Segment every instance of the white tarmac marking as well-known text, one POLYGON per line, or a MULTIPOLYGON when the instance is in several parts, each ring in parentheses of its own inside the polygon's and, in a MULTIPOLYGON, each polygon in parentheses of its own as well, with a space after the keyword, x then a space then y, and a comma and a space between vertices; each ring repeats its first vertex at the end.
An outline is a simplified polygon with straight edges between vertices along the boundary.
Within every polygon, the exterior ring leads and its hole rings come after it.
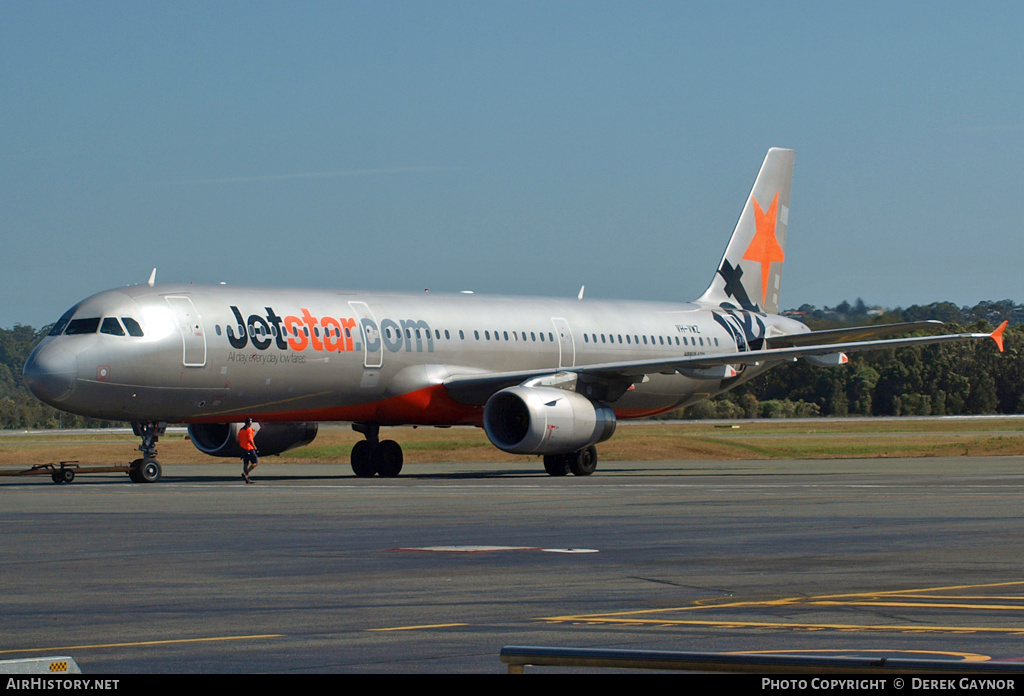
POLYGON ((438 546, 403 548, 394 549, 395 551, 408 552, 430 552, 453 553, 476 553, 510 551, 539 551, 553 553, 597 553, 597 549, 549 549, 537 547, 494 546, 481 545, 454 545, 450 546, 438 546))

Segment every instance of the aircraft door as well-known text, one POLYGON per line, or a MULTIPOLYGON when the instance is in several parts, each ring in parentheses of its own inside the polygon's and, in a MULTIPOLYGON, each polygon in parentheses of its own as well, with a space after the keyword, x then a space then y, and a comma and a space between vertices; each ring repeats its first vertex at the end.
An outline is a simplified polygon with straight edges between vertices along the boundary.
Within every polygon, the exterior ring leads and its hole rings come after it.
POLYGON ((207 351, 207 346, 202 324, 201 317, 190 298, 186 296, 166 296, 165 299, 172 310, 183 340, 183 366, 188 367, 204 367, 206 363, 207 351))
POLYGON ((358 327, 364 350, 364 368, 378 368, 382 367, 383 347, 379 327, 372 312, 366 303, 359 301, 348 302, 358 318, 358 327))
POLYGON ((573 336, 568 321, 563 318, 556 318, 552 317, 552 322, 555 328, 556 340, 559 346, 559 368, 570 367, 575 366, 575 348, 573 336))

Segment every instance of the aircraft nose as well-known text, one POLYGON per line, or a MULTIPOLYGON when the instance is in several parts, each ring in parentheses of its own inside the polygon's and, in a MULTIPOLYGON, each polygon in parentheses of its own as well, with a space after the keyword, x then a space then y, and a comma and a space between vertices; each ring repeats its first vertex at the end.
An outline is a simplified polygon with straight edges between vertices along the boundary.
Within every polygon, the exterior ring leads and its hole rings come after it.
POLYGON ((60 341, 48 341, 38 346, 30 356, 23 370, 25 381, 30 390, 41 400, 52 405, 57 405, 68 397, 74 388, 78 372, 76 354, 60 341))

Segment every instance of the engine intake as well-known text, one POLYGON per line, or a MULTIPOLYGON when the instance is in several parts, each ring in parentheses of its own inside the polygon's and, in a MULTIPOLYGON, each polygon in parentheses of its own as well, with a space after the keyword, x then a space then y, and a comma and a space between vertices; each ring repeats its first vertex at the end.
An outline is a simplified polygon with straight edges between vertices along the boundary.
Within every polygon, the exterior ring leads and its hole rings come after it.
POLYGON ((550 387, 528 387, 518 386, 502 390, 492 395, 485 405, 483 418, 485 433, 495 446, 507 452, 519 454, 562 454, 576 451, 610 438, 615 431, 616 419, 613 410, 606 405, 596 404, 578 393, 550 387))
MULTIPOLYGON (((299 422, 297 423, 268 423, 259 427, 255 436, 255 444, 261 455, 273 455, 311 443, 318 432, 318 422, 299 422)), ((226 457, 241 457, 242 451, 237 441, 238 432, 243 425, 237 423, 205 423, 188 425, 188 431, 191 441, 201 451, 211 456, 226 457)))

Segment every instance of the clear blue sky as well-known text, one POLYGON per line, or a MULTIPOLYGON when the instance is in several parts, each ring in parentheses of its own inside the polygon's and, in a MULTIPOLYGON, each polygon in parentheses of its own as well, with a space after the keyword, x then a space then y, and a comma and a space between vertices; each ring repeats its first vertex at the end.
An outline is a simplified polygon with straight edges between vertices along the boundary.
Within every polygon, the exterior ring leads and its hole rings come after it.
POLYGON ((691 300, 707 287, 766 149, 777 145, 797 149, 782 305, 834 305, 845 299, 892 306, 939 301, 1022 300, 1020 201, 1024 176, 1024 2, 528 2, 417 0, 413 2, 62 2, 9 0, 0 5, 0 326, 49 324, 77 300, 103 289, 144 282, 156 266, 159 281, 410 290, 441 290, 574 296, 585 283, 588 297, 691 300))

